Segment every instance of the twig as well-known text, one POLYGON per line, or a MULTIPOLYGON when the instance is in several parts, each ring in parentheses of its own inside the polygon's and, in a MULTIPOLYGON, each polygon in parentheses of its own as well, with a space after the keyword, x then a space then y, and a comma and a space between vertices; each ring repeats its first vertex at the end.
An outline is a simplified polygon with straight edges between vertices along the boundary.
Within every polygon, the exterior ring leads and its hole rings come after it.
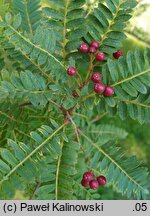
POLYGON ((98 64, 99 66, 99 62, 98 62, 94 64, 93 67, 93 68, 97 66, 98 64))
MULTIPOLYGON (((18 105, 20 107, 22 107, 32 105, 32 103, 28 101, 26 102, 24 102, 18 105)), ((50 99, 48 99, 48 103, 49 102, 59 107, 61 105, 58 104, 54 101, 50 99)))
POLYGON ((78 78, 79 76, 80 83, 81 81, 81 87, 83 85, 81 75, 77 72, 76 71, 78 78))
POLYGON ((122 172, 134 183, 143 190, 144 189, 143 186, 142 186, 131 176, 126 172, 128 171, 126 171, 122 168, 120 164, 118 164, 118 162, 114 160, 111 156, 112 155, 110 155, 106 152, 99 146, 95 143, 87 136, 79 129, 78 130, 82 137, 83 137, 93 146, 100 152, 108 159, 114 164, 117 166, 115 167, 118 167, 121 171, 122 172))
POLYGON ((94 56, 90 55, 90 61, 87 75, 85 80, 85 84, 89 78, 89 76, 91 73, 93 69, 93 57, 94 56))
POLYGON ((73 116, 74 115, 84 118, 88 119, 88 116, 84 115, 79 113, 73 112, 73 116))
POLYGON ((11 175, 16 172, 17 169, 21 167, 19 166, 21 166, 28 160, 40 149, 45 146, 47 142, 48 142, 61 130, 69 123, 67 122, 66 122, 63 124, 58 128, 45 140, 39 145, 31 152, 21 161, 14 167, 8 172, 8 174, 3 177, 0 181, 0 186, 4 181, 8 180, 11 175))
POLYGON ((76 135, 78 143, 81 149, 86 157, 86 158, 88 162, 88 166, 90 166, 90 161, 91 161, 89 157, 86 152, 86 151, 81 143, 78 132, 78 129, 75 123, 72 119, 68 112, 67 113, 68 117, 70 120, 75 130, 76 135))
POLYGON ((48 103, 49 102, 55 105, 56 105, 59 109, 60 107, 61 106, 54 101, 50 99, 48 99, 48 103))
POLYGON ((95 96, 95 92, 90 94, 89 94, 82 97, 83 102, 84 101, 88 98, 95 96))
MULTIPOLYGON (((60 168, 61 162, 62 154, 61 154, 58 159, 57 165, 56 176, 56 184, 55 195, 55 199, 58 200, 58 190, 59 178, 60 168)), ((63 150, 64 143, 64 139, 62 139, 61 148, 63 150)), ((64 132, 64 129, 63 130, 64 132)))
POLYGON ((21 132, 18 128, 15 128, 14 130, 21 134, 30 138, 32 137, 30 136, 26 133, 25 134, 22 130, 21 132))
POLYGON ((41 182, 38 182, 34 190, 32 195, 30 196, 29 200, 32 200, 33 199, 37 189, 41 186, 41 182))
POLYGON ((20 104, 17 106, 22 107, 32 105, 32 103, 30 102, 25 102, 20 104))
POLYGON ((89 122, 92 123, 93 123, 98 121, 104 117, 106 114, 107 116, 107 112, 104 113, 100 116, 98 115, 89 122))

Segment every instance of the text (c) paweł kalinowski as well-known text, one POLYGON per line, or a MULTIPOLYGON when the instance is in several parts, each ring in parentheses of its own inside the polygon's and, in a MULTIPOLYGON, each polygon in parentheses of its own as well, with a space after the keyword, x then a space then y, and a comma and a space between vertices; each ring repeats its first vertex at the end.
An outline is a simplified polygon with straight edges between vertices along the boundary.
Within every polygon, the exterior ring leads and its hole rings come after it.
POLYGON ((65 212, 72 211, 79 211, 88 212, 95 211, 100 212, 98 211, 103 211, 104 209, 103 203, 98 204, 100 203, 88 204, 78 204, 74 205, 69 203, 60 204, 59 202, 55 203, 51 203, 53 204, 48 203, 44 204, 33 204, 21 203, 20 206, 20 211, 28 211, 35 212, 50 211, 54 211, 52 212, 59 211, 67 211, 65 212))

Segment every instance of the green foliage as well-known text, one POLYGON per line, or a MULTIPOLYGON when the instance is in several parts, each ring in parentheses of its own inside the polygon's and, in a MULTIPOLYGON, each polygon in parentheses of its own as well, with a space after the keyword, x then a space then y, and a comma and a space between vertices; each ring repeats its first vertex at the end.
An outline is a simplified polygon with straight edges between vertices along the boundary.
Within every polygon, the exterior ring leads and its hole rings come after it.
MULTIPOLYGON (((23 31, 27 31, 28 32, 33 33, 38 26, 39 26, 40 22, 42 15, 41 17, 40 4, 40 0, 33 0, 35 1, 29 0, 13 0, 12 6, 13 8, 13 13, 16 14, 20 13, 21 15, 22 21, 21 26, 23 31)), ((20 20, 17 20, 17 24, 18 22, 20 20)))
POLYGON ((112 54, 122 46, 122 40, 126 37, 123 30, 131 17, 137 1, 117 0, 96 1, 92 5, 90 1, 80 0, 49 0, 46 7, 41 7, 41 1, 19 0, 13 0, 8 14, 5 6, 5 19, 3 15, 0 22, 0 126, 1 130, 0 135, 1 140, 0 157, 0 199, 12 199, 18 190, 25 191, 27 196, 31 199, 102 199, 101 190, 112 191, 122 194, 123 197, 139 199, 147 199, 149 192, 149 179, 148 171, 136 157, 127 154, 123 145, 129 132, 116 126, 110 122, 101 123, 101 118, 107 114, 110 118, 117 115, 123 120, 130 118, 143 124, 150 120, 150 65, 149 61, 150 55, 150 49, 129 51, 126 57, 122 57, 117 60, 112 59, 112 54), (96 192, 84 187, 80 184, 83 173, 88 170, 92 170, 97 176, 101 174, 106 175, 108 183, 104 189, 99 188, 96 192), (91 43, 92 40, 97 40, 101 43, 100 50, 106 53, 105 63, 98 63, 87 54, 84 55, 78 52, 79 45, 83 42, 91 43), (115 94, 111 98, 93 93, 93 84, 90 80, 92 70, 102 71, 104 85, 114 86, 115 94), (69 77, 66 72, 68 66, 77 67, 77 76, 69 77))
POLYGON ((15 49, 19 51, 31 61, 34 65, 43 66, 44 68, 44 75, 47 71, 51 70, 52 72, 56 70, 61 70, 62 73, 66 67, 56 58, 54 51, 55 51, 55 33, 49 30, 45 29, 45 30, 40 28, 40 27, 36 29, 34 36, 29 36, 29 39, 18 31, 17 30, 19 27, 19 23, 16 27, 15 22, 15 20, 18 19, 17 16, 14 19, 13 25, 10 25, 11 20, 9 19, 11 18, 10 14, 6 14, 6 23, 3 24, 6 25, 7 29, 5 32, 5 36, 9 38, 9 42, 13 44, 15 47, 15 49))
MULTIPOLYGON (((106 99, 106 106, 106 110, 111 113, 113 108, 115 113, 116 111, 122 120, 126 119, 128 114, 133 120, 138 119, 141 124, 149 120, 150 111, 149 100, 150 75, 150 63, 149 65, 150 50, 146 48, 144 52, 137 49, 134 53, 129 51, 125 59, 121 58, 117 61, 108 60, 107 64, 103 68, 103 76, 105 80, 105 84, 114 86, 116 95, 113 99, 106 99), (111 109, 110 111, 107 107, 108 105, 111 109)), ((104 100, 103 103, 104 105, 104 100)))
POLYGON ((33 75, 30 71, 24 71, 26 72, 21 72, 19 77, 15 76, 12 77, 12 83, 10 83, 7 81, 2 81, 0 89, 0 96, 1 100, 4 100, 9 97, 12 101, 15 98, 25 98, 29 101, 35 106, 44 106, 47 104, 49 96, 47 96, 52 94, 53 93, 49 90, 48 90, 44 79, 43 77, 37 74, 33 75))
MULTIPOLYGON (((83 143, 84 148, 87 150, 89 157, 91 157, 90 169, 92 169, 97 176, 100 173, 106 176, 108 180, 108 185, 113 185, 114 189, 123 194, 129 198, 134 197, 146 199, 148 193, 149 193, 147 189, 149 184, 148 170, 142 167, 142 165, 135 156, 129 157, 127 158, 124 154, 124 148, 119 146, 114 140, 125 139, 127 135, 126 131, 116 127, 108 125, 102 125, 98 126, 92 127, 93 131, 90 130, 92 126, 88 127, 89 131, 87 136, 81 133, 81 135, 84 138, 83 143), (88 141, 91 145, 87 144, 88 141), (142 180, 145 179, 145 181, 142 180)), ((86 199, 89 194, 82 190, 81 190, 79 186, 80 182, 78 181, 77 187, 80 192, 78 194, 78 198, 82 196, 86 199)), ((96 192, 94 195, 98 198, 98 194, 96 192)), ((94 199, 91 193, 91 197, 88 199, 94 199)), ((80 158, 79 164, 82 163, 80 158)), ((101 191, 99 188, 99 194, 101 191)))
POLYGON ((149 186, 148 170, 142 167, 140 163, 137 161, 136 157, 129 157, 127 160, 124 156, 124 151, 122 151, 119 146, 115 144, 111 142, 110 142, 104 145, 99 141, 97 141, 97 145, 94 147, 96 148, 98 152, 91 154, 92 158, 91 163, 91 168, 95 169, 95 164, 97 164, 96 167, 99 172, 105 173, 108 180, 108 183, 113 184, 113 185, 117 190, 123 194, 127 195, 128 199, 129 198, 133 196, 134 197, 146 199, 148 192, 147 188, 149 187, 148 184, 149 186), (145 179, 145 181, 142 180, 145 179))
MULTIPOLYGON (((21 186, 24 185, 24 188, 27 183, 33 183, 38 180, 44 182, 42 174, 46 175, 46 170, 52 171, 53 166, 55 172, 55 160, 60 156, 62 152, 61 148, 59 135, 56 134, 65 126, 60 126, 52 120, 52 128, 48 126, 44 125, 40 128, 38 133, 36 132, 31 132, 31 139, 35 140, 35 145, 29 146, 21 142, 17 143, 12 140, 8 139, 8 144, 12 150, 12 151, 5 149, 1 149, 1 156, 2 160, 0 160, 0 181, 1 187, 0 189, 5 199, 12 198, 14 194, 14 189, 21 189, 21 186), (40 171, 43 170, 44 166, 45 168, 44 173, 40 171), (9 187, 11 189, 8 194, 9 187), (42 148, 42 153, 40 152, 42 148)), ((46 191, 48 194, 54 191, 54 186, 52 186, 50 191, 46 191)), ((51 176, 45 176, 46 180, 49 177, 51 176)))
POLYGON ((102 51, 108 54, 112 54, 114 52, 120 47, 121 47, 121 40, 122 40, 127 37, 126 36, 123 31, 126 25, 126 22, 131 18, 131 14, 133 9, 137 5, 136 1, 132 1, 118 0, 119 1, 106 0, 105 3, 99 3, 97 7, 94 8, 92 12, 90 12, 87 18, 88 22, 88 34, 86 34, 85 39, 89 42, 96 39, 96 40, 100 41, 102 51))
POLYGON ((99 143, 104 144, 111 140, 114 140, 123 139, 127 137, 127 132, 120 128, 114 127, 116 126, 108 125, 103 125, 101 124, 100 126, 90 125, 88 129, 87 128, 87 132, 91 137, 93 141, 93 139, 97 142, 101 142, 99 143))
POLYGON ((0 16, 3 16, 1 17, 5 16, 5 14, 8 10, 9 6, 8 2, 7 4, 5 0, 1 0, 0 3, 0 16))
POLYGON ((77 157, 78 143, 72 142, 63 142, 62 145, 62 153, 57 161, 53 161, 53 166, 48 160, 48 166, 43 169, 45 170, 42 170, 41 178, 41 182, 42 182, 41 186, 37 189, 33 198, 40 199, 56 199, 63 200, 70 199, 68 200, 75 199, 77 198, 73 195, 73 188, 74 182, 73 177, 76 173, 75 165, 77 160, 77 157))
POLYGON ((70 53, 74 55, 82 41, 82 37, 87 33, 87 29, 86 28, 87 24, 85 20, 85 12, 84 10, 85 0, 81 0, 77 1, 73 0, 72 1, 68 0, 58 1, 51 1, 49 0, 51 7, 47 7, 43 8, 43 12, 45 16, 44 22, 43 23, 44 27, 49 29, 51 30, 55 30, 57 41, 58 42, 57 47, 57 51, 58 49, 64 61, 67 58, 70 53))

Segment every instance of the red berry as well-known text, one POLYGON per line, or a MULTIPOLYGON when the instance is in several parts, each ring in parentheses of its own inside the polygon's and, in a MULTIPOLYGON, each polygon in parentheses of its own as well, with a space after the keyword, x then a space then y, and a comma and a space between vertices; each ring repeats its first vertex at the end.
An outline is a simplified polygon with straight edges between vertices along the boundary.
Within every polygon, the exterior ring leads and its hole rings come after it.
POLYGON ((105 55, 103 52, 98 52, 96 55, 96 60, 102 62, 100 61, 104 61, 106 56, 105 55))
POLYGON ((83 53, 87 53, 89 51, 89 47, 88 44, 84 43, 82 43, 79 48, 79 50, 83 53))
POLYGON ((102 78, 102 75, 98 72, 94 72, 91 77, 91 80, 96 83, 99 83, 102 78))
POLYGON ((104 92, 105 90, 105 85, 102 83, 96 83, 94 87, 94 91, 97 93, 101 93, 100 94, 104 92))
POLYGON ((116 59, 121 58, 119 57, 123 56, 123 52, 120 50, 116 51, 118 52, 113 53, 113 57, 116 59))
POLYGON ((96 190, 99 186, 99 184, 97 180, 91 180, 89 183, 90 188, 94 190, 96 190))
POLYGON ((89 185, 89 181, 87 181, 83 179, 82 178, 81 185, 84 187, 88 187, 89 185))
POLYGON ((103 176, 98 176, 97 180, 100 186, 104 186, 106 183, 106 178, 103 176))
POLYGON ((114 93, 114 88, 112 86, 108 86, 105 88, 104 95, 104 96, 108 97, 113 95, 114 93))
POLYGON ((96 48, 94 46, 90 46, 89 51, 89 53, 95 53, 96 52, 96 48))
POLYGON ((67 70, 68 75, 71 76, 75 76, 77 71, 76 72, 76 68, 72 67, 69 67, 67 70))
POLYGON ((100 46, 100 45, 98 41, 93 41, 90 46, 95 47, 97 50, 100 46))
POLYGON ((83 175, 83 180, 88 181, 88 182, 92 180, 94 176, 92 172, 85 172, 83 175))

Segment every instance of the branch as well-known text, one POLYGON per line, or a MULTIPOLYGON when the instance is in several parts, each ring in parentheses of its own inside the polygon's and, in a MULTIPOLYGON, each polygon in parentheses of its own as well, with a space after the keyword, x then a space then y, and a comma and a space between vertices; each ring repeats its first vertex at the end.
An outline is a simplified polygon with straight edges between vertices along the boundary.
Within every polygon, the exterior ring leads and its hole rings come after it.
MULTIPOLYGON (((55 195, 55 199, 58 200, 58 190, 59 176, 60 166, 62 155, 63 154, 61 154, 58 159, 57 165, 56 176, 56 182, 55 195)), ((64 140, 62 140, 61 146, 63 149, 64 144, 64 140)))
POLYGON ((150 72, 150 69, 148 69, 132 76, 122 80, 118 82, 111 85, 112 86, 114 87, 121 84, 125 82, 127 82, 135 78, 143 75, 149 72, 150 72))
POLYGON ((18 105, 20 107, 29 106, 27 105, 32 105, 32 103, 30 102, 25 102, 18 105))
MULTIPOLYGON (((43 76, 45 76, 48 80, 49 82, 51 80, 49 76, 40 66, 41 65, 39 65, 26 54, 21 50, 17 50, 29 61, 40 71, 43 76)), ((15 46, 15 45, 13 42, 12 44, 15 46)))
POLYGON ((72 119, 68 113, 67 112, 68 117, 70 120, 75 130, 76 135, 78 143, 81 149, 86 157, 86 158, 88 162, 88 166, 90 166, 90 162, 91 160, 87 154, 87 153, 82 144, 81 143, 78 132, 78 129, 75 123, 72 119))
POLYGON ((6 25, 17 35, 28 44, 30 44, 30 45, 38 50, 39 50, 44 53, 48 55, 47 56, 51 57, 54 61, 58 63, 60 66, 66 70, 66 67, 53 55, 45 49, 40 47, 40 46, 35 44, 30 40, 24 36, 14 28, 10 25, 8 24, 6 25))
POLYGON ((89 143, 93 144, 91 145, 93 146, 107 158, 117 167, 122 171, 120 172, 123 172, 130 180, 132 182, 137 185, 137 186, 143 190, 145 189, 137 182, 137 181, 133 179, 133 177, 128 174, 117 162, 118 161, 116 161, 107 154, 102 148, 98 146, 88 137, 79 129, 78 130, 82 137, 83 136, 89 143))
POLYGON ((64 14, 63 27, 63 41, 62 45, 63 51, 62 49, 63 57, 63 61, 65 64, 66 58, 66 52, 65 48, 67 40, 66 40, 67 26, 66 27, 67 21, 67 17, 68 7, 70 2, 71 1, 67 0, 64 2, 66 3, 65 6, 64 14))
POLYGON ((5 176, 3 178, 0 182, 0 186, 4 181, 8 180, 9 177, 21 166, 29 159, 40 149, 46 144, 47 144, 47 142, 51 140, 56 134, 68 124, 68 122, 66 122, 57 129, 52 133, 54 134, 52 134, 43 142, 29 154, 19 163, 5 176))
POLYGON ((30 123, 20 121, 14 118, 14 116, 10 116, 4 112, 0 110, 0 114, 6 117, 10 120, 10 123, 12 121, 17 123, 22 124, 28 125, 30 123))
POLYGON ((129 101, 131 100, 127 100, 119 98, 115 98, 113 99, 119 101, 129 104, 131 104, 142 107, 147 108, 149 109, 150 107, 150 105, 143 104, 138 102, 134 100, 129 101))
POLYGON ((105 113, 104 113, 100 116, 98 115, 90 121, 91 124, 97 122, 98 121, 108 114, 106 111, 105 113))
POLYGON ((32 200, 33 199, 37 189, 39 189, 41 185, 41 182, 37 183, 34 190, 32 195, 30 196, 29 200, 32 200))
POLYGON ((25 11, 27 19, 28 24, 30 31, 31 34, 33 34, 32 26, 30 18, 27 4, 27 0, 23 0, 24 5, 25 7, 25 11))

